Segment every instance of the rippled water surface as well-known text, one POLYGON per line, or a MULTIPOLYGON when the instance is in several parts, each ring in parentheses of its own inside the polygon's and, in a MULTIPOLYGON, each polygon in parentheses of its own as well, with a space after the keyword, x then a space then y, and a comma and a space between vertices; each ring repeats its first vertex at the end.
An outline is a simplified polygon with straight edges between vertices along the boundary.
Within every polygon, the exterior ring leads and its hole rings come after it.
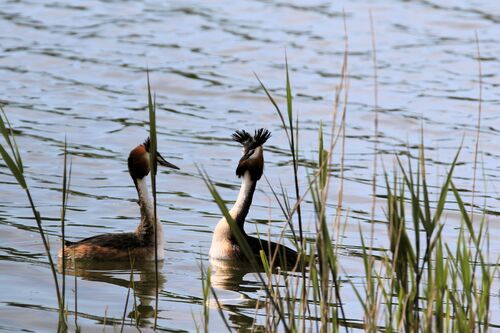
MULTIPOLYGON (((500 121, 499 104, 500 4, 496 1, 298 1, 252 0, 207 2, 101 1, 2 1, 0 8, 0 99, 16 133, 34 198, 43 216, 55 256, 58 246, 63 144, 66 136, 73 167, 67 226, 68 238, 75 240, 101 233, 134 230, 139 218, 135 190, 125 164, 130 149, 148 137, 146 68, 150 71, 152 89, 156 92, 159 150, 182 171, 161 171, 158 180, 159 213, 166 233, 166 259, 161 268, 159 328, 192 331, 202 311, 200 261, 206 266, 212 231, 220 215, 194 164, 203 166, 226 199, 234 201, 240 183, 233 173, 241 150, 229 137, 234 129, 266 127, 274 133, 266 147, 266 176, 275 187, 281 182, 292 193, 292 179, 286 139, 273 108, 255 78, 255 72, 283 106, 285 50, 289 61, 295 107, 300 116, 302 165, 315 158, 317 133, 320 121, 330 125, 334 93, 339 80, 347 33, 349 90, 347 116, 344 184, 345 250, 339 260, 346 274, 363 275, 360 265, 350 251, 360 245, 358 229, 369 230, 374 149, 373 122, 374 84, 369 12, 373 17, 377 54, 380 115, 378 153, 387 170, 392 170, 395 152, 417 156, 420 131, 424 127, 429 182, 438 184, 463 139, 455 181, 468 203, 471 199, 479 91, 476 33, 479 39, 483 77, 482 110, 475 203, 477 213, 484 213, 490 222, 491 252, 495 258, 500 252, 500 121)), ((24 195, 0 160, 0 331, 54 331, 57 324, 57 304, 46 256, 24 195)), ((122 267, 107 267, 91 270, 77 270, 79 323, 85 331, 97 331, 122 319, 130 272, 122 267)), ((248 328, 253 325, 257 300, 264 300, 259 283, 251 273, 227 283, 222 281, 216 289, 231 327, 248 328)), ((266 181, 260 181, 246 228, 250 233, 271 231, 276 236, 285 224, 266 181)), ((148 266, 138 268, 135 277, 142 326, 151 327, 154 302, 154 274, 148 266)), ((455 206, 450 206, 445 229, 453 240, 460 222, 455 206)), ((375 246, 388 247, 386 223, 375 224, 375 246)), ((349 318, 363 318, 354 294, 346 297, 349 318)), ((307 233, 314 231, 313 208, 308 203, 303 207, 307 233)), ((215 332, 224 328, 216 309, 212 307, 210 324, 215 332)), ((68 279, 69 309, 74 311, 73 277, 68 279)), ((331 201, 334 208, 339 179, 335 171, 331 201)), ((492 309, 500 308, 496 281, 492 309)), ((381 201, 375 217, 385 219, 381 201)), ((305 188, 306 174, 302 167, 301 185, 305 188)), ((382 168, 379 162, 379 185, 382 181, 382 168)), ((333 158, 339 163, 340 149, 333 158)))

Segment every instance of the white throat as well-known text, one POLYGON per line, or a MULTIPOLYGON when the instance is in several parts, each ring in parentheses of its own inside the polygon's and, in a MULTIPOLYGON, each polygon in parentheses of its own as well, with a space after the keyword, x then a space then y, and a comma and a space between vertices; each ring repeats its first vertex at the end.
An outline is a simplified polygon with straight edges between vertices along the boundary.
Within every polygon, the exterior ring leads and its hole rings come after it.
MULTIPOLYGON (((209 256, 213 259, 231 259, 234 254, 232 241, 234 240, 233 234, 230 226, 226 219, 223 216, 216 226, 214 231, 209 256)), ((234 206, 230 209, 229 214, 241 228, 241 232, 245 235, 243 227, 245 220, 252 202, 253 193, 255 189, 256 181, 253 181, 249 172, 248 171, 244 174, 241 186, 240 191, 234 206)))
POLYGON ((232 218, 234 219, 245 209, 247 209, 248 201, 248 195, 253 196, 253 189, 254 181, 251 180, 251 176, 249 172, 245 172, 243 178, 238 196, 234 205, 229 212, 232 218))
MULTIPOLYGON (((137 179, 137 186, 140 204, 141 206, 141 224, 144 223, 152 225, 154 220, 154 204, 152 199, 149 195, 146 177, 141 179, 137 179)), ((157 247, 158 259, 163 261, 164 257, 164 240, 163 227, 157 214, 156 219, 156 228, 157 236, 156 234, 157 247)))

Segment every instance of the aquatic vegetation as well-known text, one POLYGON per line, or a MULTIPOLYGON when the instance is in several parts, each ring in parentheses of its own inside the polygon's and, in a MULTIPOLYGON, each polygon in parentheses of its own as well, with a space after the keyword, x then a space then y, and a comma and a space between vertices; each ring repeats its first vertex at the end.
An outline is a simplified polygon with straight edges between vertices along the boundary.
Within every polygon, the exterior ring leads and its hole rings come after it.
MULTIPOLYGON (((1 105, 0 106, 0 131, 5 141, 6 147, 0 143, 0 154, 7 166, 19 185, 26 193, 32 213, 37 225, 39 235, 40 235, 48 261, 52 275, 58 304, 59 316, 58 330, 62 331, 66 329, 66 320, 64 315, 65 309, 65 278, 63 274, 62 287, 62 291, 57 276, 57 269, 50 253, 50 247, 47 236, 44 230, 42 218, 32 197, 30 189, 25 177, 23 162, 15 139, 14 132, 1 105), (10 150, 10 154, 7 150, 6 146, 10 150)), ((64 239, 64 223, 69 183, 67 170, 66 147, 65 148, 65 159, 63 176, 62 199, 61 220, 62 224, 62 234, 64 239)))
MULTIPOLYGON (((386 225, 386 235, 389 246, 381 249, 373 246, 373 231, 368 235, 359 227, 360 249, 348 254, 357 258, 363 273, 362 277, 348 274, 342 260, 344 256, 343 232, 351 222, 344 198, 343 176, 345 155, 347 102, 349 89, 346 52, 341 70, 340 82, 336 89, 329 131, 321 122, 318 126, 316 160, 309 163, 301 162, 299 117, 294 113, 291 83, 287 60, 285 64, 285 96, 286 112, 282 111, 276 99, 257 76, 262 89, 275 109, 288 143, 293 177, 293 200, 285 188, 271 185, 275 180, 267 180, 276 203, 280 207, 285 222, 277 241, 288 237, 301 259, 294 271, 283 270, 262 251, 260 258, 256 258, 229 214, 225 201, 208 175, 201 166, 198 170, 216 204, 233 229, 235 236, 249 259, 248 270, 237 274, 255 273, 263 293, 255 307, 254 330, 278 331, 349 331, 354 330, 396 332, 461 332, 472 331, 485 332, 500 326, 491 315, 493 293, 490 288, 499 276, 499 258, 492 257, 489 247, 489 222, 485 214, 474 221, 473 202, 470 211, 454 181, 454 172, 460 158, 460 146, 452 160, 448 162, 441 183, 433 184, 428 179, 424 141, 425 133, 422 127, 418 156, 414 157, 408 152, 406 161, 399 155, 394 155, 394 168, 383 172, 385 183, 382 189, 373 186, 372 215, 368 223, 386 225), (445 235, 447 213, 458 214, 461 221, 458 237, 454 239, 445 235), (313 234, 306 234, 301 208, 305 205, 313 206, 313 234), (375 220, 373 207, 382 201, 385 208, 384 220, 375 220), (300 168, 306 169, 307 182, 300 184, 300 168), (330 194, 336 190, 337 201, 332 203, 330 194), (356 302, 346 300, 354 293, 356 302), (430 189, 438 189, 437 195, 430 189)), ((2 109, 0 129, 6 145, 0 145, 1 157, 19 185, 26 192, 52 272, 60 316, 59 331, 66 331, 69 312, 66 302, 66 271, 72 267, 62 266, 60 283, 40 215, 35 205, 24 175, 24 166, 10 125, 2 109)), ((210 331, 210 306, 215 306, 227 329, 231 331, 222 302, 218 298, 212 269, 200 264, 202 319, 193 314, 198 330, 210 331)), ((142 326, 136 295, 135 264, 131 262, 122 319, 108 319, 123 330, 126 325, 142 326), (134 303, 130 321, 125 320, 131 296, 134 303)), ((151 90, 148 76, 148 106, 151 144, 153 197, 156 216, 156 158, 156 102, 151 90)), ((65 223, 71 176, 65 143, 61 213, 61 233, 63 244, 65 237, 65 223)), ((159 295, 162 288, 159 275, 158 258, 154 258, 154 289, 153 328, 157 327, 159 295)), ((76 280, 77 263, 73 263, 75 279, 75 303, 74 307, 75 329, 79 331, 76 280)), ((374 169, 378 155, 374 153, 374 169)), ((477 129, 479 138, 480 114, 477 129)))
MULTIPOLYGON (((281 236, 289 227, 296 250, 306 259, 297 273, 277 270, 263 254, 260 261, 252 263, 268 302, 264 312, 263 328, 267 331, 349 331, 354 328, 370 332, 384 331, 429 332, 481 332, 500 327, 490 316, 492 282, 498 275, 499 258, 492 258, 489 249, 488 221, 486 216, 474 223, 453 181, 453 172, 460 155, 460 147, 453 160, 449 162, 442 185, 429 184, 426 174, 426 164, 423 129, 419 155, 416 159, 408 158, 407 164, 398 156, 393 156, 396 163, 392 172, 384 170, 385 192, 374 195, 384 198, 388 240, 390 245, 389 249, 375 249, 371 244, 374 235, 367 236, 360 230, 361 248, 358 254, 365 273, 361 279, 345 275, 339 252, 342 247, 342 231, 350 222, 348 217, 341 219, 343 189, 342 178, 345 138, 346 101, 348 88, 345 57, 340 84, 336 91, 329 145, 324 142, 325 135, 322 123, 318 129, 318 156, 315 165, 308 167, 308 183, 301 195, 297 174, 299 149, 298 144, 300 134, 298 117, 293 113, 289 71, 285 64, 287 113, 283 112, 260 79, 261 87, 276 110, 288 141, 296 195, 295 202, 291 202, 284 188, 274 188, 268 180, 270 188, 286 220, 281 236), (309 198, 315 213, 315 235, 307 239, 303 237, 300 208, 309 198), (334 166, 333 150, 340 147, 338 198, 335 209, 329 209, 329 194, 334 166), (447 213, 458 209, 462 223, 458 239, 448 239, 443 232, 447 213), (343 300, 346 289, 355 293, 358 302, 356 308, 363 308, 364 320, 351 316, 353 304, 346 305, 343 300), (431 200, 430 188, 440 188, 436 201, 431 200), (299 225, 299 234, 295 232, 294 225, 299 225), (256 268, 263 266, 263 273, 256 268)), ((201 172, 207 186, 224 216, 230 219, 224 202, 206 173, 201 172)), ((209 272, 203 273, 205 283, 209 283, 209 272)), ((205 302, 209 296, 205 291, 204 296, 205 302)), ((254 311, 262 314, 258 307, 254 311)))

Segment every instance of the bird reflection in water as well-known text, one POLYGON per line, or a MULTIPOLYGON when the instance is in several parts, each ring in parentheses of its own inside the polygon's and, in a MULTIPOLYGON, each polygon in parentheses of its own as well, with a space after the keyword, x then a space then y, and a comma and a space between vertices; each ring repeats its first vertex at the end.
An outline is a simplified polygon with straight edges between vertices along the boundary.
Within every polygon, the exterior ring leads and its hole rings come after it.
POLYGON ((251 279, 251 274, 258 272, 247 263, 242 265, 242 261, 220 260, 210 258, 211 274, 211 285, 217 296, 217 302, 212 298, 210 304, 213 309, 221 309, 227 313, 227 318, 234 328, 241 330, 252 329, 259 329, 260 327, 256 325, 254 316, 248 316, 248 310, 256 310, 264 308, 266 304, 258 299, 255 295, 261 289, 261 285, 257 280, 251 279))
MULTIPOLYGON (((211 284, 217 297, 217 302, 213 298, 210 303, 213 309, 221 309, 227 313, 227 317, 234 328, 241 330, 266 331, 266 326, 257 324, 256 320, 260 315, 247 315, 255 311, 261 314, 265 313, 270 309, 266 309, 269 305, 268 297, 262 297, 262 293, 263 283, 257 275, 260 274, 265 281, 269 278, 262 265, 255 266, 239 260, 218 260, 210 257, 211 277, 211 284)), ((296 277, 300 276, 300 272, 285 270, 276 267, 272 270, 273 278, 273 285, 292 276, 296 277)))
MULTIPOLYGON (((124 307, 125 305, 125 298, 129 293, 126 319, 127 318, 133 319, 138 327, 151 326, 155 311, 154 305, 156 292, 155 275, 155 261, 144 261, 133 263, 125 261, 118 261, 114 262, 110 261, 86 261, 78 260, 76 261, 66 261, 65 274, 68 276, 74 276, 89 281, 95 281, 113 284, 124 288, 124 307), (130 293, 126 292, 130 287, 130 293)), ((158 289, 162 290, 166 280, 162 273, 163 261, 158 261, 158 289)), ((58 260, 58 271, 62 274, 62 260, 58 260)))

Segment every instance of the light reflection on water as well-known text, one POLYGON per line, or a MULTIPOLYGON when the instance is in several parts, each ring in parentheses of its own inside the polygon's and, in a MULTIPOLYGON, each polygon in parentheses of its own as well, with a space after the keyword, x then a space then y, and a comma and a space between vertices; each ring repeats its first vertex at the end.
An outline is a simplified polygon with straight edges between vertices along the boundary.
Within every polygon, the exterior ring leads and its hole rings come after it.
MULTIPOLYGON (((0 98, 16 131, 31 184, 55 253, 58 240, 63 141, 66 135, 74 164, 67 233, 75 239, 103 233, 134 230, 138 214, 134 189, 126 169, 127 152, 147 137, 146 88, 145 70, 150 69, 153 89, 157 92, 159 150, 182 170, 178 172, 162 171, 159 177, 159 213, 165 228, 167 259, 161 271, 165 279, 160 298, 160 328, 194 330, 193 314, 199 317, 202 311, 199 254, 206 265, 212 230, 220 214, 198 174, 194 163, 202 164, 226 200, 234 200, 239 184, 233 172, 241 151, 229 138, 234 129, 268 127, 274 134, 266 146, 266 175, 276 187, 280 181, 291 190, 292 179, 285 135, 280 128, 278 119, 253 74, 257 73, 282 104, 284 93, 284 52, 286 48, 291 72, 295 106, 301 117, 301 159, 305 166, 314 159, 319 120, 330 124, 334 90, 337 85, 344 48, 343 9, 346 17, 350 84, 348 109, 344 205, 349 214, 341 263, 354 276, 364 275, 353 253, 359 253, 359 226, 368 231, 373 155, 373 75, 369 18, 369 9, 373 13, 377 47, 380 117, 378 152, 388 169, 392 169, 394 152, 418 157, 420 130, 423 124, 430 182, 437 186, 463 138, 464 144, 455 180, 458 187, 471 190, 478 102, 478 81, 474 31, 479 33, 483 73, 483 112, 475 202, 479 214, 485 206, 490 223, 492 253, 499 254, 499 114, 498 38, 499 6, 495 1, 420 1, 408 2, 384 1, 371 4, 359 1, 336 3, 301 1, 291 2, 249 0, 207 3, 185 2, 181 4, 95 1, 80 2, 5 2, 0 9, 0 98)), ((11 330, 29 329, 52 331, 57 320, 55 298, 45 257, 25 198, 1 162, 0 221, 0 329, 11 330)), ((121 318, 127 289, 120 283, 103 283, 115 273, 103 273, 102 278, 90 279, 78 274, 82 326, 88 330, 99 330, 105 318, 121 318)), ((256 277, 248 273, 230 281, 228 290, 219 289, 225 312, 234 327, 251 327, 257 299, 262 299, 256 277)), ((283 226, 282 216, 266 183, 260 181, 246 230, 268 230, 276 236, 283 226)), ((446 231, 453 239, 459 225, 458 214, 448 213, 446 231)), ((386 225, 377 223, 375 245, 387 248, 386 225)), ((304 212, 309 235, 314 230, 312 207, 306 204, 304 212)), ((353 319, 361 317, 354 295, 347 297, 353 319)), ((212 309, 210 325, 215 328, 223 327, 216 310, 212 309)), ((331 205, 335 207, 337 192, 332 190, 331 205)), ((463 191, 464 199, 471 201, 471 192, 463 191)), ((338 184, 338 172, 334 171, 334 189, 338 184)), ((379 208, 377 218, 383 221, 384 213, 379 208)), ((125 283, 127 274, 116 273, 125 283)), ((307 175, 302 169, 303 186, 307 175)), ((138 292, 149 299, 149 292, 138 292)))

